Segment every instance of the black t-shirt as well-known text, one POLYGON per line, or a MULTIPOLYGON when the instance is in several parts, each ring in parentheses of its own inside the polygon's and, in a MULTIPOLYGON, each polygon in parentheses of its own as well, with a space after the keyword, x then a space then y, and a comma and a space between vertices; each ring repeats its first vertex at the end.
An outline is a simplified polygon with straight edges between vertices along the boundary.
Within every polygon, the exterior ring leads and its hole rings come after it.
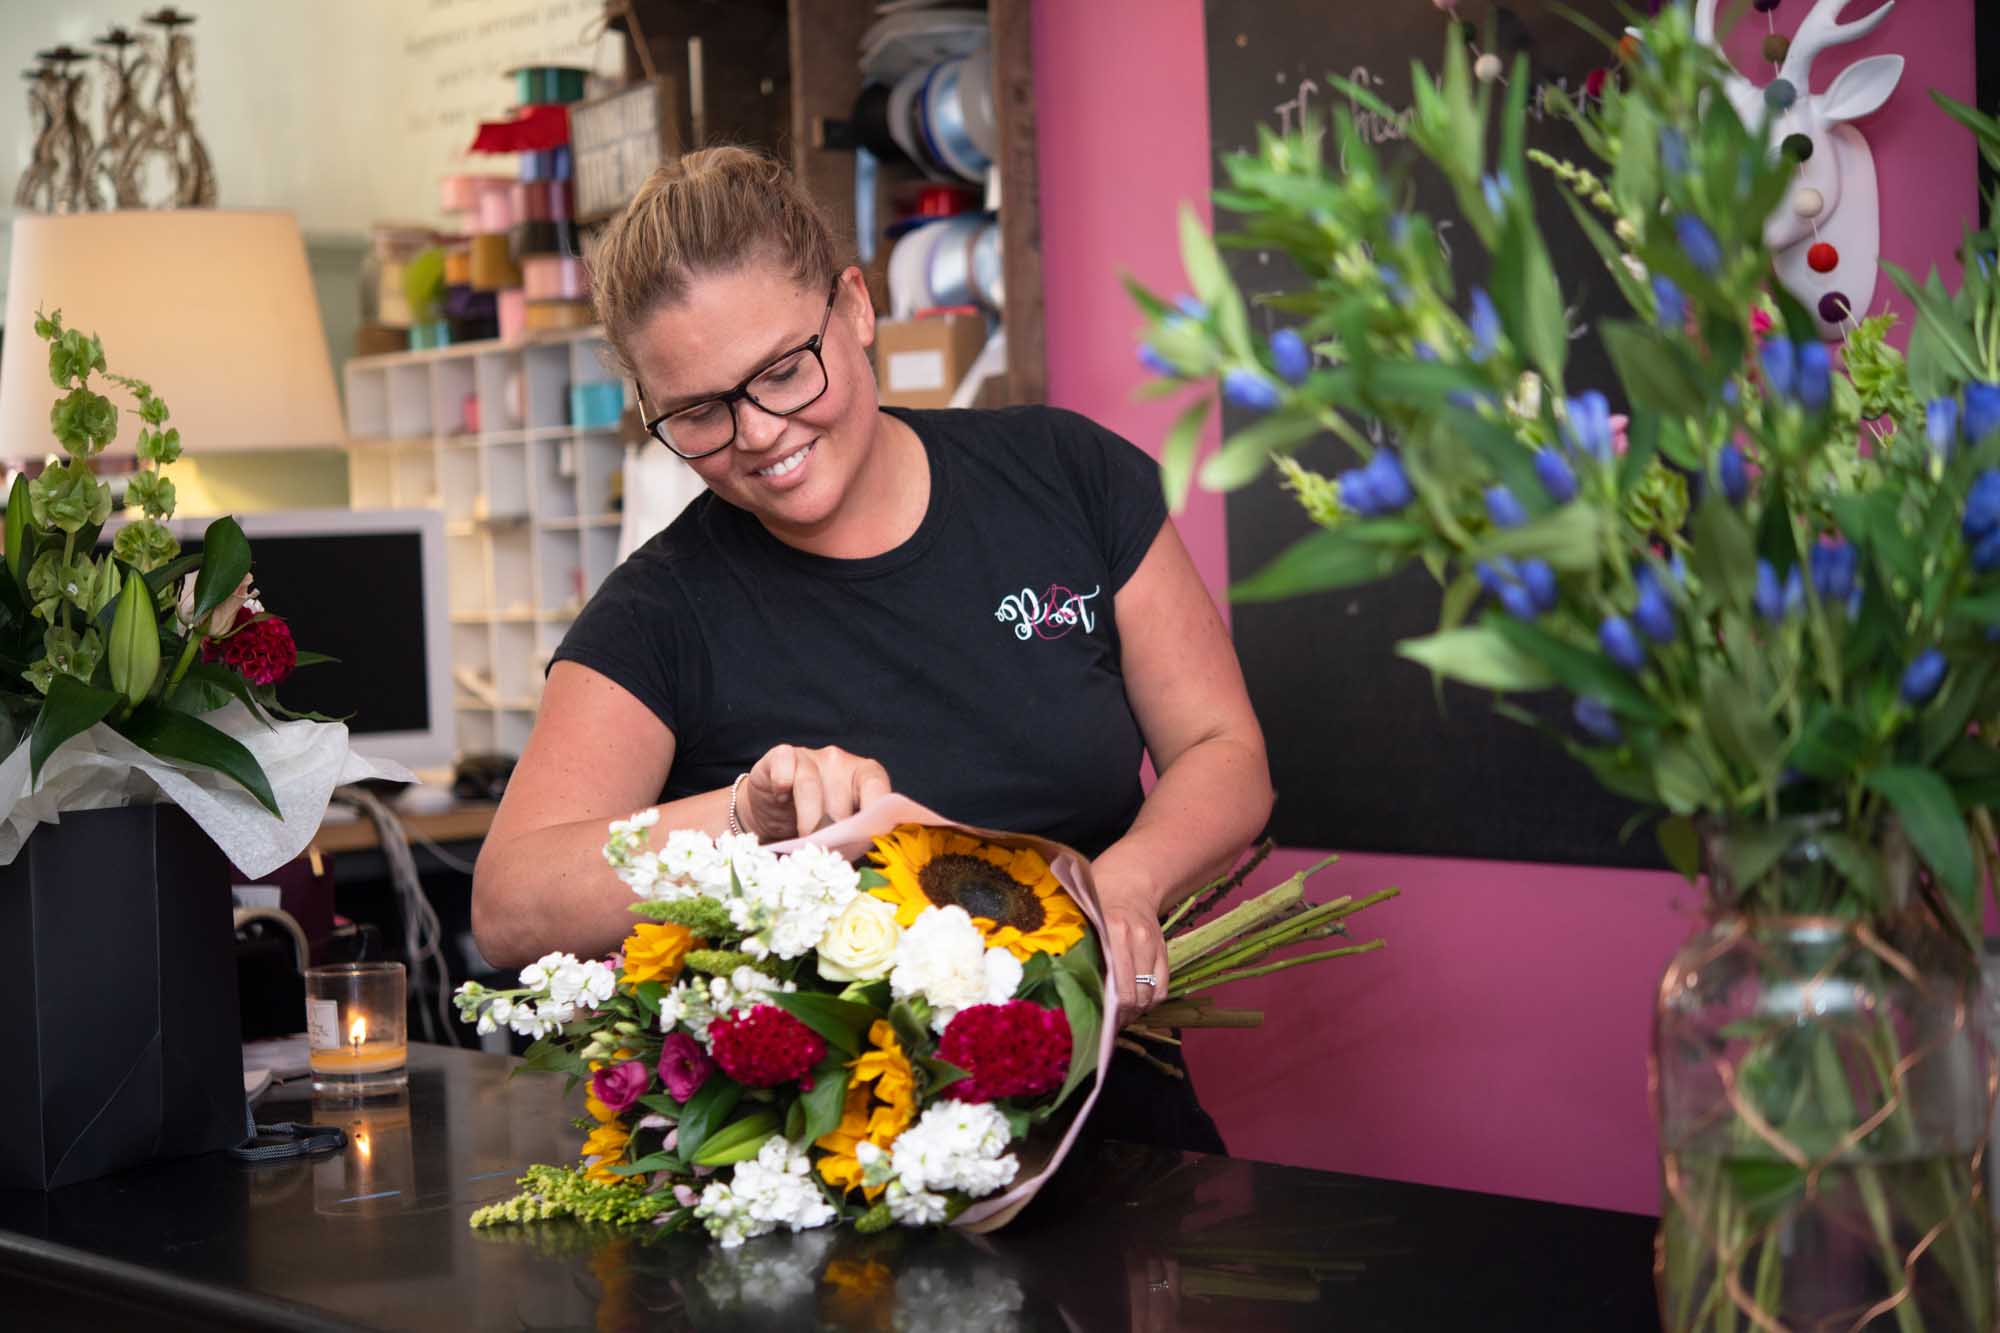
POLYGON ((893 410, 923 441, 932 473, 929 505, 918 531, 892 551, 851 561, 803 553, 774 538, 753 516, 707 493, 612 573, 586 607, 555 655, 601 672, 653 709, 677 739, 663 801, 727 786, 774 744, 835 745, 882 761, 896 790, 957 821, 1052 837, 1094 857, 1127 831, 1141 804, 1142 737, 1126 696, 1113 603, 1167 518, 1156 464, 1135 446, 1074 413, 1034 406, 994 412, 893 410))

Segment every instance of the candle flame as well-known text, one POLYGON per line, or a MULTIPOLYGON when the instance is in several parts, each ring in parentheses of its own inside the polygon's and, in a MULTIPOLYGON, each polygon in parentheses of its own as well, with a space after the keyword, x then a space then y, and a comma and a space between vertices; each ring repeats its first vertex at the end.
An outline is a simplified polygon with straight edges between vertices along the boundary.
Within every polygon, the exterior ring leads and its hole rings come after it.
POLYGON ((372 1148, 372 1143, 369 1134, 365 1131, 359 1131, 352 1135, 352 1141, 359 1155, 363 1157, 370 1157, 372 1148))
POLYGON ((350 1025, 349 1041, 353 1045, 359 1046, 365 1042, 367 1033, 367 1023, 364 1016, 355 1016, 350 1025))

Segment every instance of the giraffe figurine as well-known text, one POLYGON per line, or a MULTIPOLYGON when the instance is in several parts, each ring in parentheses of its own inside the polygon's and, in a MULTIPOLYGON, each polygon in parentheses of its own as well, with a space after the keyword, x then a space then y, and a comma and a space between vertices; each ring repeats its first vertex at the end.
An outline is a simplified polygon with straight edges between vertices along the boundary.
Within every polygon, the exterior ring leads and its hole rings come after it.
POLYGON ((62 144, 58 131, 60 95, 59 75, 53 65, 45 63, 34 69, 23 71, 22 77, 30 81, 28 93, 30 112, 36 129, 29 166, 23 173, 14 196, 15 206, 40 212, 54 212, 62 169, 62 144))
POLYGON ((164 148, 174 165, 175 187, 173 205, 180 207, 213 207, 217 197, 217 184, 208 153, 194 126, 192 115, 194 53, 191 37, 183 31, 195 18, 168 6, 145 16, 144 21, 163 29, 165 48, 155 95, 154 114, 162 129, 164 148))

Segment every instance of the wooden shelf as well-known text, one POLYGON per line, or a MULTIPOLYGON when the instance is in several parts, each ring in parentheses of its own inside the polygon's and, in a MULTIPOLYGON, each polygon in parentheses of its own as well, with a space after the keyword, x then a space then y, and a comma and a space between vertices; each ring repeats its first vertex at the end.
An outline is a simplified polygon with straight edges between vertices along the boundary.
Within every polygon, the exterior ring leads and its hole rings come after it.
POLYGON ((555 517, 536 520, 539 526, 549 531, 572 531, 594 528, 617 528, 622 522, 622 515, 617 513, 592 515, 555 517))

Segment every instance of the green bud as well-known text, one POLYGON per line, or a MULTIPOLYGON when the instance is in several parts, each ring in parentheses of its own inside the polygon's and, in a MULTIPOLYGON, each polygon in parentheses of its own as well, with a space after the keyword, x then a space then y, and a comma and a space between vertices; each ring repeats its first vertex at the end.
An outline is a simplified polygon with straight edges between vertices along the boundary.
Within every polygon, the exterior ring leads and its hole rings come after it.
MULTIPOLYGON (((112 625, 108 655, 108 667, 113 687, 133 705, 140 703, 149 695, 157 679, 161 658, 159 632, 151 596, 143 579, 134 578, 126 581, 112 625)), ((115 567, 108 560, 105 565, 115 572, 115 567)))
POLYGON ((613 1030, 622 1036, 639 1036, 645 1031, 639 1024, 628 1021, 622 1021, 614 1025, 613 1030))
POLYGON ((182 451, 178 428, 170 428, 164 431, 152 430, 142 430, 139 434, 136 445, 136 452, 141 461, 164 465, 178 461, 182 451))
POLYGON ((85 387, 78 387, 52 405, 50 416, 51 428, 58 442, 72 455, 88 458, 101 451, 115 436, 117 428, 117 408, 108 398, 85 387))
POLYGON ((24 579, 23 562, 29 546, 31 511, 29 483, 25 475, 17 475, 10 492, 6 511, 5 534, 5 558, 8 570, 18 582, 24 579))
POLYGON ((30 569, 27 584, 34 611, 40 618, 53 622, 65 602, 89 614, 96 572, 93 563, 87 556, 64 562, 60 550, 49 548, 40 554, 30 569))
MULTIPOLYGON (((169 563, 179 554, 180 544, 165 526, 150 518, 126 525, 119 530, 113 542, 113 553, 117 559, 143 573, 148 573, 169 563)), ((163 590, 163 595, 172 595, 171 587, 163 590)))
POLYGON ((855 1223, 856 1232, 862 1234, 874 1234, 885 1230, 892 1224, 893 1218, 886 1202, 878 1202, 859 1218, 855 1223))
POLYGON ((96 560, 90 581, 86 601, 79 607, 89 616, 94 618, 119 597, 122 581, 115 559, 96 560))
POLYGON ((108 518, 111 506, 109 486, 99 480, 78 460, 70 459, 50 467, 30 483, 31 514, 36 527, 54 528, 73 534, 86 526, 100 525, 108 518))
POLYGON ((126 506, 140 506, 148 518, 171 517, 175 506, 175 489, 172 481, 156 470, 142 470, 132 475, 127 485, 126 506))
POLYGON ((44 694, 56 674, 67 674, 87 682, 94 673, 103 649, 101 638, 95 628, 86 629, 81 635, 60 626, 53 626, 44 635, 45 657, 23 673, 44 694))

